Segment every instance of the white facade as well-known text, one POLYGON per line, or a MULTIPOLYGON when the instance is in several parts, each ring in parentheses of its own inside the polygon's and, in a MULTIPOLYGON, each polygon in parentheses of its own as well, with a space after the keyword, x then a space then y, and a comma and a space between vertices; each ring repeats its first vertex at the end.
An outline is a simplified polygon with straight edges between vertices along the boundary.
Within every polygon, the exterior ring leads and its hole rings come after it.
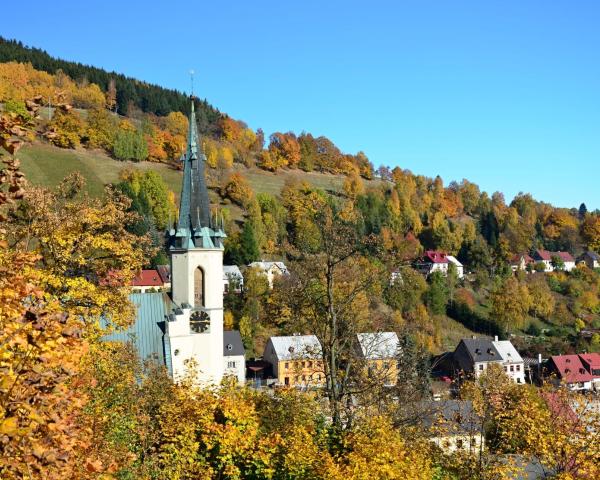
POLYGON ((227 292, 230 286, 230 282, 235 279, 238 284, 235 292, 239 292, 243 289, 244 281, 243 276, 238 266, 236 265, 223 265, 223 277, 224 291, 227 292))
POLYGON ((266 276, 269 284, 269 288, 273 289, 273 283, 276 277, 289 274, 288 270, 286 266, 283 262, 273 262, 261 261, 259 262, 252 262, 248 267, 257 269, 266 276))
POLYGON ((237 355, 233 356, 224 356, 224 377, 235 377, 238 383, 242 385, 245 383, 245 357, 242 355, 237 355))
POLYGON ((453 263, 456 267, 457 275, 460 280, 464 277, 464 269, 463 264, 458 261, 454 256, 448 255, 447 256, 448 262, 453 263))
POLYGON ((219 248, 207 249, 193 248, 172 250, 171 265, 173 293, 173 302, 181 308, 180 313, 175 313, 173 321, 167 321, 167 334, 169 338, 170 356, 172 364, 173 378, 177 381, 183 379, 193 363, 196 370, 196 378, 199 384, 220 383, 224 373, 223 338, 223 250, 219 248), (193 331, 190 320, 205 321, 208 328, 201 332, 193 331), (196 269, 202 271, 202 292, 198 292, 195 283, 196 269), (198 304, 198 295, 202 297, 201 306, 191 307, 198 304))
POLYGON ((509 340, 502 341, 494 340, 494 345, 500 354, 503 361, 502 363, 505 374, 511 378, 515 383, 524 384, 525 382, 524 362, 522 358, 509 340))

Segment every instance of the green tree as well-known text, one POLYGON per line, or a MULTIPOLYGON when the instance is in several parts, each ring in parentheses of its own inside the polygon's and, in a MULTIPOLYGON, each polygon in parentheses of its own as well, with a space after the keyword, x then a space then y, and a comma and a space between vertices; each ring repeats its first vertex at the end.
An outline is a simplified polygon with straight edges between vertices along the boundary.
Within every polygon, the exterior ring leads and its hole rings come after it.
POLYGON ((442 273, 438 271, 434 271, 429 278, 429 287, 425 295, 426 303, 432 313, 437 315, 441 315, 445 314, 447 305, 449 300, 449 293, 446 279, 442 273))

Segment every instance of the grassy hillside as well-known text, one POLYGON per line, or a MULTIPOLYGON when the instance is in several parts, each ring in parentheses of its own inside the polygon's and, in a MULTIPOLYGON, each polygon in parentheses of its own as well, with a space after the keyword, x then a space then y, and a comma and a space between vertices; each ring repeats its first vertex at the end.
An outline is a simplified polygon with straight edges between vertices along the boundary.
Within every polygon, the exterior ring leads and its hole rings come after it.
MULTIPOLYGON (((163 178, 170 189, 178 195, 180 187, 180 178, 181 172, 163 164, 148 162, 134 162, 114 160, 100 151, 76 150, 67 150, 40 143, 36 143, 22 149, 19 155, 22 161, 22 168, 28 179, 33 185, 56 186, 67 175, 74 171, 78 171, 86 178, 88 192, 95 197, 103 192, 104 185, 118 180, 119 172, 124 169, 149 170, 157 171, 163 178)), ((298 178, 307 181, 313 185, 324 190, 336 192, 341 190, 345 176, 324 173, 304 172, 297 170, 281 171, 273 173, 257 169, 248 169, 237 164, 235 168, 242 172, 256 193, 269 193, 277 196, 285 183, 289 178, 298 178)))

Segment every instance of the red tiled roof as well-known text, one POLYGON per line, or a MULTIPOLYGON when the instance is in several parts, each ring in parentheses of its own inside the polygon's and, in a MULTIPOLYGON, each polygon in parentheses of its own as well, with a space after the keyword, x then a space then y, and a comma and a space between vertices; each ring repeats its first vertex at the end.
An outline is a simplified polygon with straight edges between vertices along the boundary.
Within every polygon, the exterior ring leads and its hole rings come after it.
POLYGON ((432 263, 448 263, 448 261, 446 253, 437 251, 429 250, 425 252, 425 259, 429 259, 432 263))
POLYGON ((560 252, 556 252, 556 255, 560 257, 563 261, 564 262, 573 262, 575 261, 573 257, 572 257, 570 253, 566 252, 558 251, 560 252))
POLYGON ((523 258, 524 258, 526 264, 535 262, 534 261, 532 257, 531 257, 527 254, 520 254, 513 256, 511 260, 511 264, 516 264, 520 263, 522 257, 523 258))
POLYGON ((540 258, 541 260, 550 261, 552 257, 552 253, 546 250, 541 250, 539 249, 535 251, 536 255, 536 256, 540 258))
POLYGON ((157 270, 153 269, 147 270, 142 270, 140 274, 133 279, 132 286, 159 287, 163 286, 163 282, 157 270))
POLYGON ((578 355, 566 355, 552 356, 551 358, 558 371, 560 378, 564 380, 568 383, 584 382, 591 381, 593 378, 590 372, 585 367, 578 355))
MULTIPOLYGON (((586 354, 579 354, 580 359, 583 361, 584 365, 588 370, 588 371, 592 372, 592 370, 596 370, 600 369, 600 353, 588 353, 586 354)), ((593 378, 598 377, 592 373, 593 378)))

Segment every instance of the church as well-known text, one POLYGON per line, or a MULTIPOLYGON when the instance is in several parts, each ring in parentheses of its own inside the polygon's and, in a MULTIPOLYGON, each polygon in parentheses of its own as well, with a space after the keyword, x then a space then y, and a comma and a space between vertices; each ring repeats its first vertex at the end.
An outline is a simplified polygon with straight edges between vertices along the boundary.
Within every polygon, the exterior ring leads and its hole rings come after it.
POLYGON ((171 293, 134 293, 129 296, 136 309, 136 321, 127 331, 114 333, 104 338, 108 341, 133 342, 142 361, 150 359, 163 363, 175 381, 179 381, 190 371, 195 371, 197 383, 201 385, 219 384, 225 375, 231 375, 243 382, 245 370, 243 348, 239 332, 223 332, 223 241, 225 237, 222 220, 211 214, 205 175, 205 157, 201 149, 194 108, 192 100, 186 153, 183 158, 183 177, 178 221, 175 227, 166 232, 171 268, 171 293))

